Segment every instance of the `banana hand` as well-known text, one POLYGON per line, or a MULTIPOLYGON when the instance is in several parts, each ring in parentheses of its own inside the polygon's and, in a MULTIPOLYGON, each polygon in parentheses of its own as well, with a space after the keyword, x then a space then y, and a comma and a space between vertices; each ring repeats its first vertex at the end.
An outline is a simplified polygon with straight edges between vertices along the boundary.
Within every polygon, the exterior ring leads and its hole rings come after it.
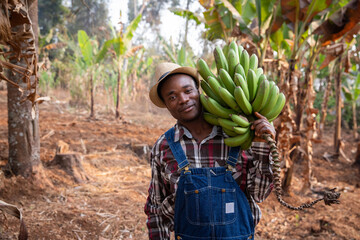
POLYGON ((253 130, 255 130, 255 137, 253 141, 260 142, 265 142, 267 141, 263 139, 262 136, 265 133, 270 134, 273 139, 275 139, 276 132, 274 127, 272 125, 267 119, 267 118, 263 116, 257 112, 254 112, 255 115, 258 119, 254 121, 250 128, 253 130))

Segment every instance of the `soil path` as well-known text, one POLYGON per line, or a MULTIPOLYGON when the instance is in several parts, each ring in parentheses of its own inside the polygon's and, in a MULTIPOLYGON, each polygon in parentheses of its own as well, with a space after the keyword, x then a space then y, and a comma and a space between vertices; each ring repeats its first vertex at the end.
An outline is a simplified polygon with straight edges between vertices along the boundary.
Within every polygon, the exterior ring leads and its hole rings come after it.
MULTIPOLYGON (((20 177, 5 178, 4 174, 0 172, 0 199, 20 207, 22 211, 29 231, 30 239, 134 239, 138 240, 147 239, 146 218, 142 210, 147 196, 147 189, 151 174, 146 154, 138 155, 133 147, 141 144, 151 147, 159 136, 176 122, 164 111, 145 108, 144 103, 125 106, 122 110, 125 114, 122 120, 116 122, 111 114, 99 114, 96 120, 88 119, 88 112, 69 108, 66 102, 52 101, 40 105, 41 151, 41 159, 45 166, 55 157, 57 141, 61 140, 68 144, 70 151, 79 153, 82 157, 83 168, 90 181, 79 184, 75 183, 64 171, 54 167, 46 167, 46 174, 54 185, 54 188, 39 189, 20 177)), ((317 204, 314 208, 299 212, 286 209, 277 202, 273 193, 261 206, 264 215, 257 229, 257 239, 360 239, 360 174, 358 170, 351 167, 351 163, 342 158, 332 162, 325 161, 322 156, 326 152, 331 153, 332 135, 328 132, 323 142, 314 146, 314 173, 318 187, 328 186, 330 188, 337 187, 341 192, 341 205, 326 206, 322 203, 317 204)), ((0 90, 0 162, 2 166, 6 165, 8 148, 7 141, 7 123, 6 92, 0 90)), ((317 195, 311 194, 307 196, 299 195, 298 192, 302 185, 301 175, 303 162, 296 163, 297 169, 294 177, 291 197, 284 197, 287 201, 295 205, 314 199, 317 195)), ((19 224, 17 220, 7 215, 0 215, 0 239, 17 239, 19 224)), ((351 162, 355 154, 355 143, 351 138, 351 134, 344 133, 346 153, 351 162)))

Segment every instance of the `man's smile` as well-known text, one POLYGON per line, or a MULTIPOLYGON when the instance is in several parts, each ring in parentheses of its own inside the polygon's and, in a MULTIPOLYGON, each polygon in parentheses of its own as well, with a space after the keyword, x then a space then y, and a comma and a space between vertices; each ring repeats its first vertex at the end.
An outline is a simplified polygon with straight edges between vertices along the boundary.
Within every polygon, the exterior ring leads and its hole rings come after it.
POLYGON ((195 104, 191 104, 191 105, 186 106, 180 109, 179 112, 183 112, 186 113, 192 111, 195 106, 195 104))

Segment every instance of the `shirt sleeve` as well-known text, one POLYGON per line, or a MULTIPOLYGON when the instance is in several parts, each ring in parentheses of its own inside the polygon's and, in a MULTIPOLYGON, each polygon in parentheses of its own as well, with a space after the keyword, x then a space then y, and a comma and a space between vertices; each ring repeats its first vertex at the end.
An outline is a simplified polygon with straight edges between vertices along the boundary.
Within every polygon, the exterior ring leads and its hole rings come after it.
POLYGON ((168 190, 167 183, 161 174, 161 167, 159 157, 159 155, 154 153, 154 149, 151 154, 150 161, 152 172, 152 176, 148 192, 148 197, 144 209, 145 214, 148 216, 146 223, 148 229, 149 239, 154 240, 170 240, 170 232, 173 227, 173 220, 174 210, 172 206, 174 206, 173 200, 174 198, 173 194, 170 194, 168 190))
POLYGON ((248 159, 247 184, 247 190, 254 200, 259 203, 263 201, 268 197, 271 192, 273 188, 273 181, 272 164, 273 162, 270 156, 270 150, 267 144, 263 142, 253 142, 252 146, 249 150, 245 151, 245 155, 248 159))

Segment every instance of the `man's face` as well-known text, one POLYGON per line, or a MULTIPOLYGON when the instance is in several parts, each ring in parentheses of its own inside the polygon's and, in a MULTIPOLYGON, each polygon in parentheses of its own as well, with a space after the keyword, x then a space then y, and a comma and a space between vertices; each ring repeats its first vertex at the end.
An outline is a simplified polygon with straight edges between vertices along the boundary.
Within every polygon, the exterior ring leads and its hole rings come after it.
POLYGON ((185 74, 176 74, 168 77, 162 86, 160 92, 163 99, 167 108, 173 117, 181 123, 188 122, 195 120, 201 115, 201 107, 199 99, 199 92, 193 79, 189 76, 185 74))

